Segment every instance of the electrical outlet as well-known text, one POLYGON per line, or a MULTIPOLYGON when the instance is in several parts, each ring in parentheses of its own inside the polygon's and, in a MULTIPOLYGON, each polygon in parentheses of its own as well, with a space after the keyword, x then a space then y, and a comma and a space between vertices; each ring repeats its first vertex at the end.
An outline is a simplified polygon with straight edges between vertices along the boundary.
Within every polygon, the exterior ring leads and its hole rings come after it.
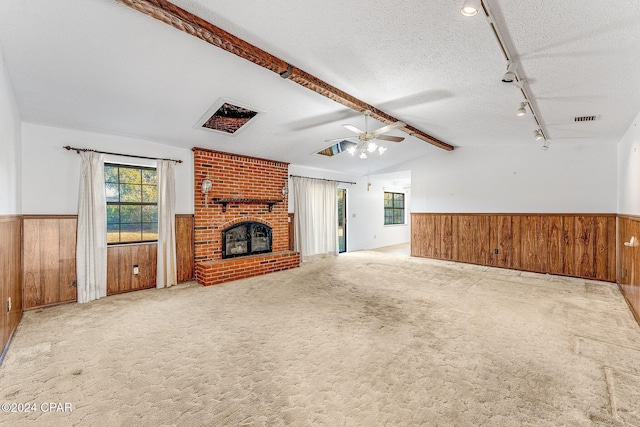
POLYGON ((494 250, 494 254, 498 254, 499 252, 499 251, 496 247, 494 250))
POLYGON ((139 274, 139 268, 137 264, 135 265, 133 265, 133 274, 135 275, 139 274))

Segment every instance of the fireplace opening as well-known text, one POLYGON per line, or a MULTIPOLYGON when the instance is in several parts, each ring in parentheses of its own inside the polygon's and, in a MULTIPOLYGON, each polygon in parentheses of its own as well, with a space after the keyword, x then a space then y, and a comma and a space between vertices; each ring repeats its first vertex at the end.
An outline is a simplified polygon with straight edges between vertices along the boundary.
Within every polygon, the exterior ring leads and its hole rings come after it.
POLYGON ((272 251, 272 228, 262 223, 254 222, 242 222, 227 228, 222 232, 222 258, 227 258, 268 252, 272 251))

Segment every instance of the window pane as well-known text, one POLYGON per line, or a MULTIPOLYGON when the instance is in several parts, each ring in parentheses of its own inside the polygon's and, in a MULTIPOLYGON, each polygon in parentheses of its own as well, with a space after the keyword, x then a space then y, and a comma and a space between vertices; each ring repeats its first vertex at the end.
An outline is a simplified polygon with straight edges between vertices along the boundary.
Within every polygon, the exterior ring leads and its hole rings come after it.
POLYGON ((385 213, 385 224, 392 224, 393 222, 393 215, 392 211, 390 211, 385 213))
POLYGON ((147 203, 157 203, 157 186, 147 185, 143 185, 142 188, 142 202, 147 203))
POLYGON ((119 201, 119 197, 118 184, 116 183, 106 183, 105 185, 105 189, 106 201, 109 202, 117 202, 119 201))
POLYGON ((157 223, 158 219, 157 218, 157 214, 158 210, 157 206, 143 206, 142 209, 142 222, 148 223, 153 222, 153 223, 157 223))
POLYGON ((403 224, 404 222, 404 211, 402 210, 395 210, 394 213, 393 223, 396 224, 403 224))
POLYGON ((394 203, 394 207, 397 208, 403 208, 404 206, 404 201, 402 200, 395 200, 394 203))
POLYGON ((120 220, 123 225, 126 224, 141 223, 141 206, 120 206, 120 220))
POLYGON ((120 241, 123 242, 133 242, 142 240, 142 228, 140 223, 135 224, 121 224, 120 241))
POLYGON ((139 185, 124 184, 120 184, 120 202, 135 202, 139 203, 142 201, 141 190, 141 186, 139 185))
POLYGON ((107 224, 113 224, 117 225, 120 221, 119 206, 117 205, 108 205, 107 208, 107 224))
POLYGON ((392 207, 393 205, 393 194, 391 193, 385 192, 384 195, 384 207, 392 207))
POLYGON ((119 224, 107 224, 107 243, 116 243, 120 241, 119 236, 119 224))
POLYGON ((105 178, 105 182, 116 183, 118 182, 118 168, 117 166, 113 166, 105 165, 105 171, 104 169, 105 178))
POLYGON ((144 223, 143 226, 143 239, 141 240, 157 240, 158 238, 158 226, 157 222, 153 222, 155 223, 144 223))
POLYGON ((142 171, 142 183, 144 184, 148 184, 157 185, 156 172, 156 170, 149 170, 145 169, 143 170, 142 171))
POLYGON ((138 184, 142 184, 142 177, 141 170, 139 169, 124 167, 120 167, 120 183, 138 184))

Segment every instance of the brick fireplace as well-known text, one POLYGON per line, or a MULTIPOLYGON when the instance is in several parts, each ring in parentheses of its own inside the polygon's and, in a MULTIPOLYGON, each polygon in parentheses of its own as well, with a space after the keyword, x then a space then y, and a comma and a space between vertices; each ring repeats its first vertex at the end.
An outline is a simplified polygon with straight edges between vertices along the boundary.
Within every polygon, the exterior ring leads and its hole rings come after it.
MULTIPOLYGON (((197 282, 205 286, 297 267, 300 263, 299 253, 288 250, 288 212, 287 199, 282 196, 282 188, 288 183, 288 163, 250 157, 193 147, 194 157, 194 178, 195 212, 194 216, 195 236, 195 274, 197 282), (269 229, 270 251, 261 246, 257 254, 246 255, 241 252, 244 247, 242 233, 257 233, 258 239, 269 229), (212 184, 211 189, 206 195, 202 193, 202 181, 208 178, 212 184), (236 230, 227 240, 223 243, 223 231, 236 230), (222 249, 233 243, 233 253, 229 250, 225 256, 222 249), (253 224, 245 229, 241 227, 246 224, 253 224)), ((249 241, 250 248, 251 234, 243 236, 249 241)))

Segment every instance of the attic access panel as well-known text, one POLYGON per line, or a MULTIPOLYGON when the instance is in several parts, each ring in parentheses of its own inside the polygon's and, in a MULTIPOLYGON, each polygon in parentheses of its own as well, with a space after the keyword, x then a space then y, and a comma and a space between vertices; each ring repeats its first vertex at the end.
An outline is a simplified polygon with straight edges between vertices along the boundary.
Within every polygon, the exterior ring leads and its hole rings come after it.
POLYGON ((229 135, 233 135, 244 128, 260 111, 250 107, 239 105, 237 103, 226 100, 219 100, 214 106, 207 111, 197 126, 204 129, 220 132, 229 135))

